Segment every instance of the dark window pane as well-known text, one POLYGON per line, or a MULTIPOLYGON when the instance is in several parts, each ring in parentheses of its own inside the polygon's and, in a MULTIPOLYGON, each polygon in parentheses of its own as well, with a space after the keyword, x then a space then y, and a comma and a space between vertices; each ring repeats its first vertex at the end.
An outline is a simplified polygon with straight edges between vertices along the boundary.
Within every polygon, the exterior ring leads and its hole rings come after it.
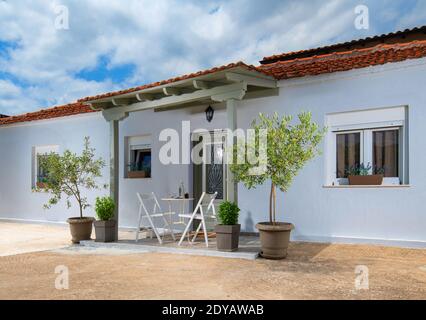
POLYGON ((47 155, 43 155, 39 154, 37 156, 37 182, 40 183, 45 183, 48 177, 48 173, 42 165, 43 162, 46 161, 47 157, 47 155))
POLYGON ((352 166, 356 166, 360 164, 360 133, 346 133, 344 134, 337 134, 336 149, 336 157, 337 155, 336 164, 336 170, 337 178, 343 178, 347 177, 346 171, 352 166))
POLYGON ((398 169, 399 151, 399 130, 387 130, 385 131, 373 131, 373 167, 375 173, 383 173, 385 177, 398 177, 399 175, 398 169))
POLYGON ((223 144, 213 144, 208 146, 208 150, 210 153, 210 158, 207 159, 206 170, 206 192, 211 193, 218 192, 217 199, 223 199, 224 194, 223 185, 223 153, 224 149, 223 144))
POLYGON ((132 150, 131 157, 131 163, 129 167, 129 171, 144 171, 147 178, 151 177, 151 149, 135 149, 137 150, 132 150))

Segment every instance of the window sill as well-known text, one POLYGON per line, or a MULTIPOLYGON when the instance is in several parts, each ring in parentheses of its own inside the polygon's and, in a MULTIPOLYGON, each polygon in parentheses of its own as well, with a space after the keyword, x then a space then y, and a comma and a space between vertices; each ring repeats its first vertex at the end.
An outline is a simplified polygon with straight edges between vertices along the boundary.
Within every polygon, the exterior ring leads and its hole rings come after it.
POLYGON ((42 189, 38 189, 34 187, 31 188, 31 189, 33 193, 40 194, 48 194, 49 192, 50 191, 46 191, 42 189))
POLYGON ((323 188, 330 189, 356 189, 361 188, 359 189, 365 188, 369 188, 386 189, 391 188, 389 189, 402 188, 409 188, 412 186, 410 185, 333 185, 323 185, 323 188))

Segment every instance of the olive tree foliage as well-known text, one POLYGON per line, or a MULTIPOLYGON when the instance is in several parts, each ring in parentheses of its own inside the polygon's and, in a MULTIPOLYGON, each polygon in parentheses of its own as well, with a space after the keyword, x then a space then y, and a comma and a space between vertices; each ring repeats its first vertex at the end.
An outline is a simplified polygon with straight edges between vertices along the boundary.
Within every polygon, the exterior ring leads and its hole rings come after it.
POLYGON ((320 129, 318 125, 312 121, 311 113, 307 112, 303 112, 298 115, 298 123, 293 123, 293 117, 287 115, 280 117, 276 112, 271 116, 260 114, 258 119, 253 120, 251 127, 255 133, 255 139, 250 140, 234 145, 233 152, 234 162, 230 165, 230 169, 234 176, 235 182, 242 182, 249 190, 266 182, 267 180, 271 181, 269 209, 270 224, 276 224, 276 187, 285 193, 289 188, 294 178, 306 163, 320 153, 318 147, 325 133, 326 128, 320 129), (246 155, 250 152, 249 150, 260 150, 257 152, 266 152, 265 164, 251 164, 246 155), (266 132, 267 136, 266 141, 266 149, 259 149, 259 133, 266 132), (234 161, 242 155, 245 155, 247 161, 234 161), (257 173, 255 169, 264 168, 257 173))
MULTIPOLYGON (((71 199, 74 199, 78 205, 80 213, 80 218, 83 218, 83 211, 90 206, 87 199, 82 193, 84 190, 97 189, 101 189, 96 180, 102 176, 101 171, 105 164, 102 158, 95 159, 95 149, 90 147, 89 137, 85 137, 84 142, 84 149, 80 155, 66 149, 62 155, 53 152, 44 157, 40 165, 47 174, 47 179, 41 188, 37 188, 52 194, 50 198, 43 208, 48 209, 55 205, 65 196, 67 205, 67 209, 71 207, 71 199)), ((106 188, 107 184, 102 186, 106 188)))

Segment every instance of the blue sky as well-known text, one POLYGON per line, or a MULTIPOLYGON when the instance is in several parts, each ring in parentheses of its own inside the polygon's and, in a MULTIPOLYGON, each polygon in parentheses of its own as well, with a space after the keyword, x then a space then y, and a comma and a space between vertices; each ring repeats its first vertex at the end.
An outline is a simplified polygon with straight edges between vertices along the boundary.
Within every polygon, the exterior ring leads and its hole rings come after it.
POLYGON ((64 0, 58 1, 0 0, 0 113, 12 115, 70 102, 82 97, 143 84, 240 60, 255 64, 264 56, 290 51, 310 48, 418 26, 426 25, 426 0, 374 0, 356 1, 348 0, 268 1, 238 0, 231 1, 137 0, 64 0), (362 4, 369 8, 369 30, 359 30, 354 27, 355 7, 362 4), (69 29, 59 29, 54 26, 63 11, 60 6, 64 6, 68 9, 69 29))

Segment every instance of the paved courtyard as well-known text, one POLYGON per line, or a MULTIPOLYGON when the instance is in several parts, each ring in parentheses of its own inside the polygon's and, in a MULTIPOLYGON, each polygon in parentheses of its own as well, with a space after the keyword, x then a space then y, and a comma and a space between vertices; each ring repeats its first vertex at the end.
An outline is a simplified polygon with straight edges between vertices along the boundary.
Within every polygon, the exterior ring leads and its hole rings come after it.
MULTIPOLYGON (((298 243, 291 243, 288 259, 280 261, 231 259, 211 257, 156 253, 134 253, 123 250, 107 250, 78 247, 64 248, 59 241, 56 248, 46 251, 0 256, 0 299, 426 299, 426 250, 357 245, 298 243), (55 268, 60 265, 69 268, 69 290, 55 290, 55 268), (368 268, 368 290, 358 290, 354 287, 357 276, 355 271, 359 264, 368 268)), ((5 225, 0 222, 1 250, 7 247, 3 238, 5 225)), ((21 225, 20 230, 23 235, 28 225, 21 225)), ((17 241, 16 249, 24 241, 17 241)))

